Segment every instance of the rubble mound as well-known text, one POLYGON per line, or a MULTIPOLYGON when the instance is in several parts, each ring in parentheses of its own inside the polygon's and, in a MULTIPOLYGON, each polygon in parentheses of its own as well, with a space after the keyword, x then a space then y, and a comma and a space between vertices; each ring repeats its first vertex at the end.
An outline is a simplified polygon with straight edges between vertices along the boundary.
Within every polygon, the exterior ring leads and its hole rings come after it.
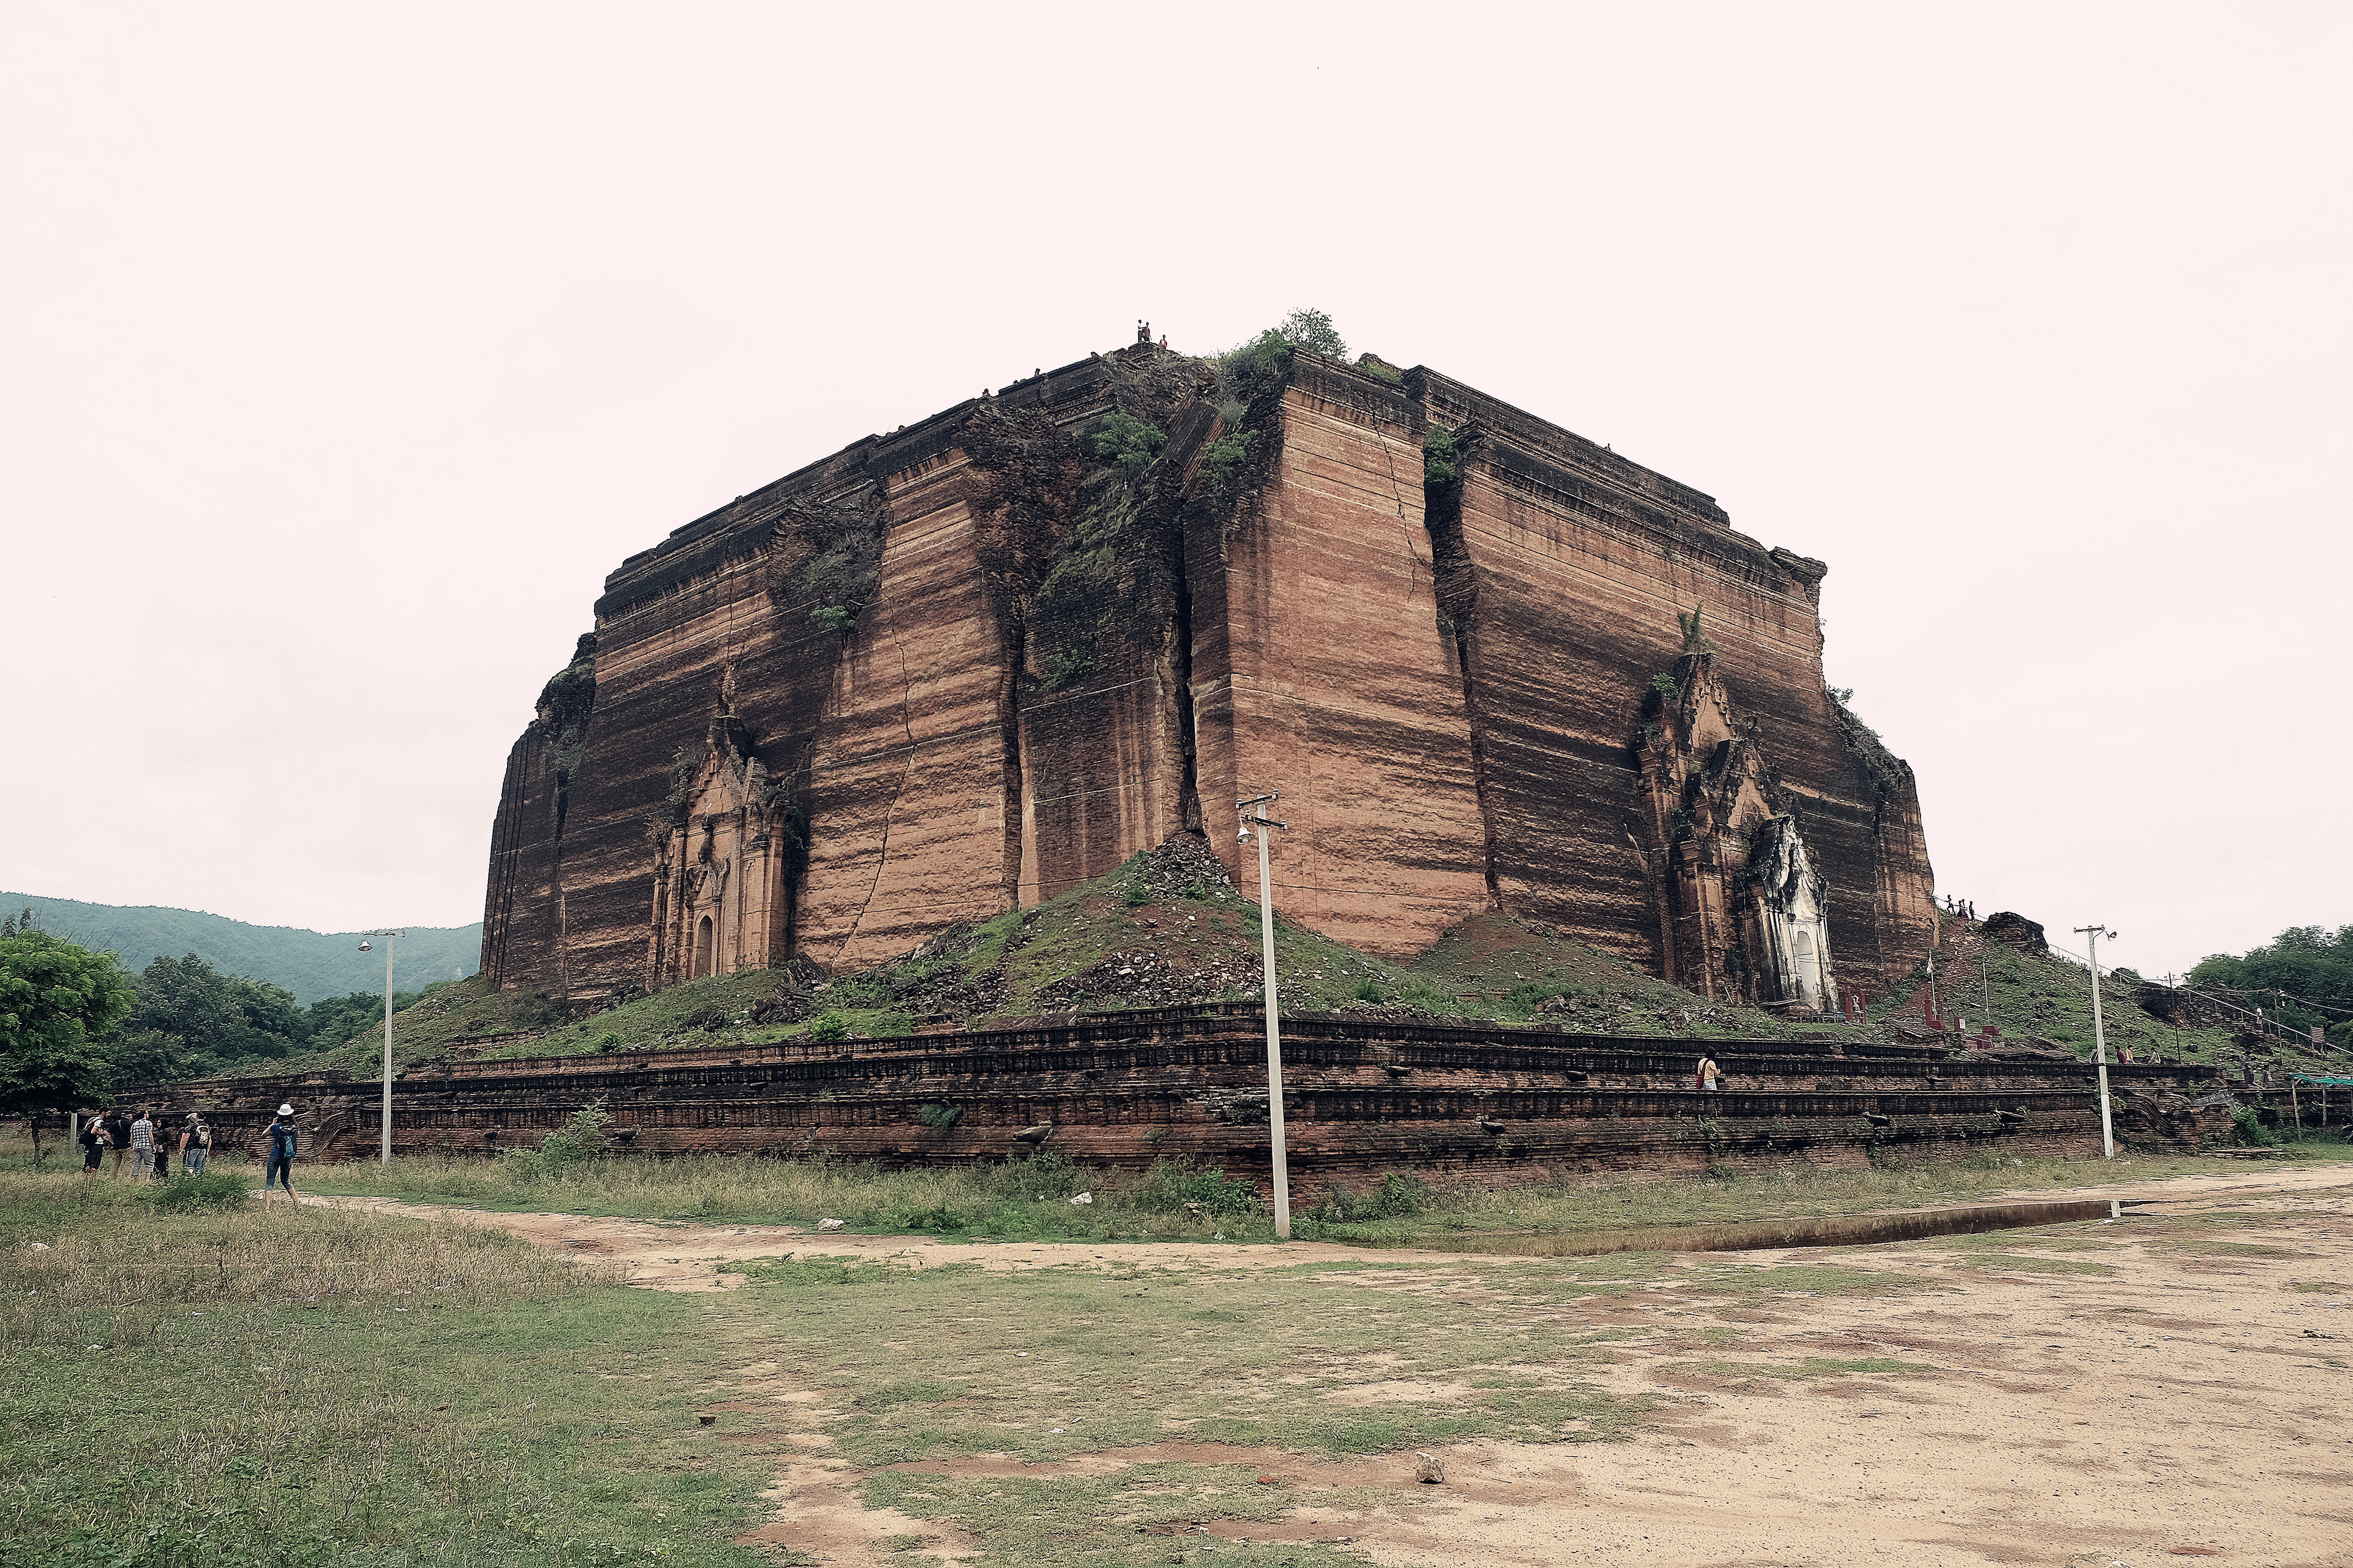
POLYGON ((1187 829, 1172 835, 1158 847, 1138 858, 1141 863, 1132 860, 1125 879, 1126 886, 1147 890, 1155 900, 1177 897, 1201 898, 1235 888, 1231 878, 1200 831, 1187 829))
POLYGON ((1230 993, 1249 992, 1254 995, 1263 977, 1260 966, 1237 955, 1218 955, 1195 967, 1180 968, 1160 952, 1145 947, 1116 951, 1082 971, 1040 987, 1031 1000, 1039 1013, 1074 1012, 1108 1005, 1129 1008, 1176 1005, 1214 1000, 1230 993))
POLYGON ((2049 949, 2043 926, 2012 911, 1999 911, 1983 922, 1980 933, 1983 938, 2002 942, 2036 956, 2048 956, 2049 949))

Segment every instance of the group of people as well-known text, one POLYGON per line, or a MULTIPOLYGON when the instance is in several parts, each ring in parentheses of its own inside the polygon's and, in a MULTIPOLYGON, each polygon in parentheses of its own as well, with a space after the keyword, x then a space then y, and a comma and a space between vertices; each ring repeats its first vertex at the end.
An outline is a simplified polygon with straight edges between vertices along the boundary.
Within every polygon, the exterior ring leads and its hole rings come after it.
POLYGON ((1948 895, 1943 900, 1946 912, 1957 915, 1967 921, 1975 921, 1978 918, 1975 912, 1973 900, 1957 900, 1948 895))
POLYGON ((201 1174, 212 1146, 213 1131, 200 1110, 188 1112, 181 1128, 175 1130, 160 1124, 145 1109, 137 1110, 135 1117, 120 1108, 87 1122, 79 1133, 86 1175, 100 1174, 108 1150, 113 1153, 113 1174, 120 1179, 127 1158, 134 1176, 169 1177, 169 1160, 175 1144, 185 1174, 201 1174))
MULTIPOLYGON (((104 1116, 90 1119, 79 1133, 86 1175, 100 1175, 107 1152, 113 1153, 112 1174, 120 1180, 127 1159, 134 1177, 168 1178, 170 1156, 175 1141, 184 1176, 203 1174, 214 1140, 214 1131, 201 1110, 188 1112, 177 1130, 160 1125, 146 1109, 139 1109, 134 1116, 119 1107, 104 1116)), ((268 1146, 264 1192, 264 1205, 280 1190, 291 1201, 290 1165, 299 1150, 299 1131, 292 1105, 281 1104, 277 1117, 265 1131, 268 1146)))

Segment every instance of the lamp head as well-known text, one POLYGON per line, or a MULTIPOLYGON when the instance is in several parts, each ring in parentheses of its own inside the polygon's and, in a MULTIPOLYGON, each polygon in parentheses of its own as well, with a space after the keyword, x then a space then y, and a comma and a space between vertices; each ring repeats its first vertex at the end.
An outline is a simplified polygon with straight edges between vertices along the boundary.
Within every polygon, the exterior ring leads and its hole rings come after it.
POLYGON ((1244 843, 1250 841, 1252 835, 1250 824, 1246 820, 1241 826, 1238 834, 1237 841, 1244 843))
POLYGON ((359 944, 358 951, 367 952, 373 951, 373 943, 364 941, 359 944))

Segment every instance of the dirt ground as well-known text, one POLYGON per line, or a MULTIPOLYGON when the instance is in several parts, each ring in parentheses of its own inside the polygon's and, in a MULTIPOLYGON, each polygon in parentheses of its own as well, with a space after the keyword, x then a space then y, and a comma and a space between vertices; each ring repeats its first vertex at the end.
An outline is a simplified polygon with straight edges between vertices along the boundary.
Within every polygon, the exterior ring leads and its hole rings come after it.
MULTIPOLYGON (((1651 1287, 1562 1309, 1635 1333, 1586 1375, 1610 1390, 1664 1401, 1630 1441, 1559 1446, 1473 1443, 1443 1451, 1444 1484, 1417 1484, 1412 1454, 1340 1461, 1174 1443, 1082 1456, 1061 1468, 1087 1471, 1171 1458, 1253 1463, 1283 1476, 1304 1503, 1276 1525, 1213 1521, 1170 1542, 1170 1562, 1215 1563, 1217 1537, 1345 1541, 1376 1563, 1404 1568, 1578 1563, 1687 1564, 2147 1565, 2204 1556, 2249 1564, 2353 1564, 2353 1447, 2345 1431, 2353 1380, 2353 1176, 2339 1166, 2018 1194, 2141 1200, 2160 1220, 2128 1216, 2081 1242, 2037 1247, 2032 1231, 1871 1247, 1738 1254, 1739 1264, 1888 1268, 1936 1276, 1933 1289, 1778 1296, 1737 1311, 1683 1288, 1729 1255, 1682 1255, 1651 1287), (1694 1362, 1684 1331, 1702 1315, 1739 1324, 1737 1354, 1694 1362), (1903 1375, 1791 1375, 1810 1359, 1902 1364, 1903 1375), (1317 1506, 1318 1490, 1376 1488, 1393 1501, 1351 1511, 1317 1506)), ((690 1291, 728 1289, 718 1266, 733 1258, 819 1254, 1005 1268, 1134 1264, 1224 1270, 1365 1257, 1339 1246, 997 1245, 423 1207, 366 1198, 311 1201, 493 1225, 547 1247, 607 1259, 643 1288, 690 1291)), ((778 1477, 776 1523, 752 1539, 792 1542, 836 1565, 908 1561, 883 1542, 924 1526, 860 1504, 853 1473, 824 1456, 823 1390, 792 1387, 772 1372, 744 1387, 807 1452, 778 1477)), ((1352 1387, 1349 1400, 1445 1400, 1447 1386, 1404 1382, 1352 1387)), ((987 1458, 922 1462, 923 1470, 1040 1475, 1053 1468, 987 1458)), ((1493 1263, 1441 1253, 1387 1253, 1437 1268, 1493 1263)), ((953 1540, 930 1555, 963 1555, 953 1540)))

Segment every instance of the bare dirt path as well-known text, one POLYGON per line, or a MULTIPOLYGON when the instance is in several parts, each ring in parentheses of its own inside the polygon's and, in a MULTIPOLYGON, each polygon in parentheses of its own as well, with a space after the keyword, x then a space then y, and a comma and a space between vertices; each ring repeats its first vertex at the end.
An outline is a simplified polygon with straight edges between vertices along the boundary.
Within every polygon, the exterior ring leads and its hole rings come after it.
MULTIPOLYGON (((1647 1288, 1564 1309, 1632 1332, 1580 1377, 1662 1403, 1631 1441, 1567 1446, 1470 1443, 1447 1451, 1444 1486, 1415 1485, 1409 1455, 1334 1462, 1221 1448, 1218 1460, 1279 1468, 1302 1500, 1278 1525, 1216 1521, 1167 1542, 1170 1562, 1215 1563, 1214 1538, 1345 1540, 1373 1562, 1409 1568, 1528 1563, 2050 1565, 2149 1568, 2211 1554, 2229 1563, 2353 1564, 2353 1172, 2284 1169, 2028 1195, 2161 1200, 2165 1220, 1871 1247, 1682 1256, 1647 1288), (1703 1293, 1726 1269, 1825 1265, 1927 1278, 1911 1289, 1703 1293), (1389 1500, 1372 1508, 1324 1508, 1317 1493, 1371 1487, 1389 1500), (1694 1352, 1703 1324, 1724 1348, 1694 1352)), ((825 1255, 978 1264, 992 1270, 1097 1265, 1229 1270, 1366 1257, 1362 1248, 1313 1245, 967 1245, 917 1239, 432 1208, 362 1199, 311 1200, 482 1224, 619 1265, 634 1283, 664 1289, 723 1289, 718 1266, 737 1258, 825 1255)), ((825 1458, 821 1405, 836 1396, 755 1369, 742 1389, 806 1453, 778 1478, 776 1522, 755 1538, 787 1542, 833 1563, 907 1562, 885 1539, 930 1531, 934 1560, 967 1555, 970 1544, 859 1503, 856 1474, 825 1458)), ((1027 1467, 1012 1458, 916 1462, 902 1468, 944 1473, 994 1463, 1029 1477, 1194 1456, 1174 1442, 1027 1467)), ((1458 1393, 1442 1383, 1362 1383, 1334 1398, 1442 1403, 1458 1393)), ((1438 1269, 1493 1266, 1444 1253, 1391 1254, 1438 1269)))

